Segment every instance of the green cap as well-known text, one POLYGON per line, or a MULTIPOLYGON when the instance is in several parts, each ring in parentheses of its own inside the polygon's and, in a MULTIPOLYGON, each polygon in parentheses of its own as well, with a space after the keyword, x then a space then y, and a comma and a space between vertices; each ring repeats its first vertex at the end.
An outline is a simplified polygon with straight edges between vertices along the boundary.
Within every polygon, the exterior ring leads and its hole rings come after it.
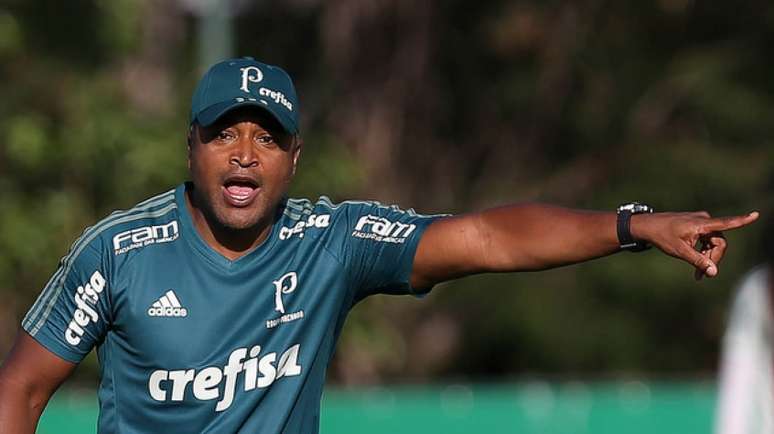
POLYGON ((193 95, 190 116, 190 123, 196 122, 203 126, 209 126, 222 116, 234 108, 246 106, 255 106, 263 108, 276 119, 286 132, 298 135, 298 99, 291 79, 285 71, 278 67, 259 62, 250 57, 244 57, 221 61, 210 68, 199 82, 193 95))

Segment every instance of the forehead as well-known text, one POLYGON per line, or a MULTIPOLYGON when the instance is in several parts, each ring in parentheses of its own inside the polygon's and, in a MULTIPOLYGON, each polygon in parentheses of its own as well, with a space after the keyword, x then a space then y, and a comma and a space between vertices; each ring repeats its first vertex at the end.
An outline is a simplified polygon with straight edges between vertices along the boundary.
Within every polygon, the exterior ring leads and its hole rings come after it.
POLYGON ((242 106, 229 111, 219 118, 211 125, 202 128, 209 130, 220 130, 234 126, 238 124, 246 122, 255 124, 267 131, 275 133, 281 133, 284 131, 279 123, 269 112, 262 108, 257 106, 242 106))

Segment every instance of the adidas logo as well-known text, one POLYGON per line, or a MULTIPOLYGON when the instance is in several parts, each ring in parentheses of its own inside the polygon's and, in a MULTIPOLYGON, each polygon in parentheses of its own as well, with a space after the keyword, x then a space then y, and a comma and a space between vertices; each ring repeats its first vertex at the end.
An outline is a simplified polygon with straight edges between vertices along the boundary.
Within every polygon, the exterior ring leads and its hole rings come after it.
POLYGON ((152 305, 147 312, 149 316, 168 317, 187 317, 187 308, 182 307, 177 297, 173 291, 169 290, 155 302, 152 305))

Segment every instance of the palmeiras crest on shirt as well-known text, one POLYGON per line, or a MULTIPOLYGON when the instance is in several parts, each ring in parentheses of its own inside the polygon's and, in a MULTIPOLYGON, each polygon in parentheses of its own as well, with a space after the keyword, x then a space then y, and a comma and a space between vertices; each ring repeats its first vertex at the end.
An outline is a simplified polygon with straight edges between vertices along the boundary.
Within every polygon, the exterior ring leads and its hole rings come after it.
POLYGON ((266 328, 271 329, 283 324, 298 320, 304 318, 304 311, 300 310, 286 314, 283 295, 288 295, 294 292, 298 286, 299 279, 297 272, 291 271, 286 273, 276 280, 273 281, 275 311, 283 315, 279 317, 271 319, 266 321, 266 328))

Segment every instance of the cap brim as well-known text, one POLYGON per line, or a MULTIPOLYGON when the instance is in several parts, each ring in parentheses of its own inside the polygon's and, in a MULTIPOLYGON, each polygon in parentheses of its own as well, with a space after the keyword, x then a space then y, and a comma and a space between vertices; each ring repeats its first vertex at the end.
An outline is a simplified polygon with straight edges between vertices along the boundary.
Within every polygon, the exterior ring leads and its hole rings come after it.
POLYGON ((215 104, 210 106, 199 112, 194 120, 200 125, 207 127, 211 125, 224 115, 233 110, 238 108, 251 106, 262 108, 274 118, 288 134, 298 134, 298 128, 289 117, 274 109, 270 106, 259 101, 253 101, 247 100, 245 101, 228 101, 215 104))

